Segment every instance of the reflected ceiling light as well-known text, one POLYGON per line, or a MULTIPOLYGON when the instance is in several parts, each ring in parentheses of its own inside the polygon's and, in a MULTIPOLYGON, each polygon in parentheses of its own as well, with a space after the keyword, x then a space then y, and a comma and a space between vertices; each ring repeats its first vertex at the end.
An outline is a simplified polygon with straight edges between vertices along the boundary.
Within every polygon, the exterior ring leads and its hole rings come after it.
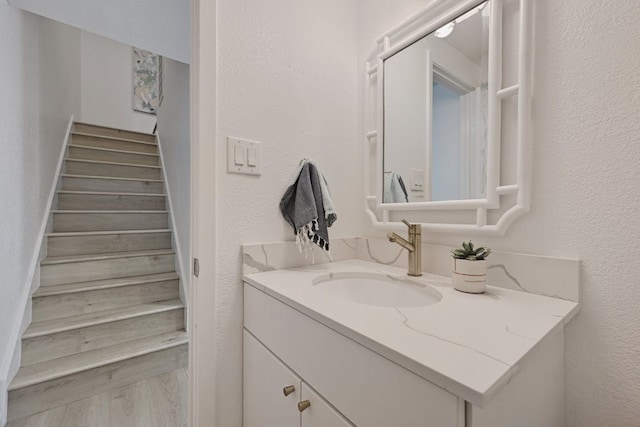
POLYGON ((475 15, 477 13, 483 10, 487 4, 487 2, 485 2, 470 10, 464 14, 460 16, 453 21, 446 24, 435 31, 435 36, 439 38, 444 38, 450 35, 453 31, 455 27, 455 24, 459 24, 475 15))
POLYGON ((467 12, 459 17, 455 19, 455 23, 459 24, 468 19, 480 11, 484 9, 487 4, 486 2, 485 2, 467 12))
POLYGON ((435 36, 439 38, 444 38, 450 35, 454 29, 455 25, 455 21, 453 21, 446 24, 435 31, 435 36))

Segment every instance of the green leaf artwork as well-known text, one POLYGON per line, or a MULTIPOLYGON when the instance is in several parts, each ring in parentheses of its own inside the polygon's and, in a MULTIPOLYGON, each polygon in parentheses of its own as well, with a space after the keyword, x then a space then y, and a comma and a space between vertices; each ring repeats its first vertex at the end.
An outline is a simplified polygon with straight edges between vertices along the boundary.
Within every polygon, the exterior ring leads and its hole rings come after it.
POLYGON ((156 114, 162 95, 162 57, 156 54, 137 48, 133 48, 133 110, 151 114, 156 114))

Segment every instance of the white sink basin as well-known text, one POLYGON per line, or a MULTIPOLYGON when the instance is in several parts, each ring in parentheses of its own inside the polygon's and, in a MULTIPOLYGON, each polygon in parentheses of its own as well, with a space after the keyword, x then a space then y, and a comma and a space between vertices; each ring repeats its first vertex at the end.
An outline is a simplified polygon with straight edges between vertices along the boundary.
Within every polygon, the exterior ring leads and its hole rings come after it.
POLYGON ((422 307, 438 303, 443 298, 439 292, 426 284, 403 277, 394 277, 378 273, 347 272, 343 273, 336 273, 320 276, 313 280, 313 285, 317 290, 333 297, 364 305, 404 308, 411 307, 422 307))

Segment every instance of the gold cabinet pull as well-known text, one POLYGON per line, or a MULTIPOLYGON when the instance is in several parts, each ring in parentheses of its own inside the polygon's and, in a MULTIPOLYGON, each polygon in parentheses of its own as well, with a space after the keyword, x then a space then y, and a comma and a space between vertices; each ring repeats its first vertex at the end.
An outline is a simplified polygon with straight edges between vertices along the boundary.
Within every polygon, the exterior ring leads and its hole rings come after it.
POLYGON ((284 396, 288 396, 289 395, 295 391, 295 386, 291 385, 290 385, 283 388, 283 392, 284 396))
POLYGON ((299 412, 303 412, 305 410, 310 407, 310 402, 309 400, 305 400, 300 402, 299 401, 298 406, 299 412))

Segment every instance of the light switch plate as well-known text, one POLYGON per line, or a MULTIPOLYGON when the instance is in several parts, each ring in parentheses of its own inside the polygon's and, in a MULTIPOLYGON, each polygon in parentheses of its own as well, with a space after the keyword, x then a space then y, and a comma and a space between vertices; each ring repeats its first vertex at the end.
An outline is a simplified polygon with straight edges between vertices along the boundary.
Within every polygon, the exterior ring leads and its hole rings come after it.
POLYGON ((237 145, 235 146, 234 145, 235 157, 234 165, 237 166, 243 166, 245 163, 245 148, 237 145))
POLYGON ((253 167, 257 166, 258 165, 257 160, 257 150, 254 146, 249 146, 247 150, 248 150, 247 157, 247 162, 248 166, 253 167))
POLYGON ((228 172, 233 173, 253 175, 261 175, 261 147, 262 143, 255 141, 246 140, 229 136, 227 139, 227 150, 228 172))

